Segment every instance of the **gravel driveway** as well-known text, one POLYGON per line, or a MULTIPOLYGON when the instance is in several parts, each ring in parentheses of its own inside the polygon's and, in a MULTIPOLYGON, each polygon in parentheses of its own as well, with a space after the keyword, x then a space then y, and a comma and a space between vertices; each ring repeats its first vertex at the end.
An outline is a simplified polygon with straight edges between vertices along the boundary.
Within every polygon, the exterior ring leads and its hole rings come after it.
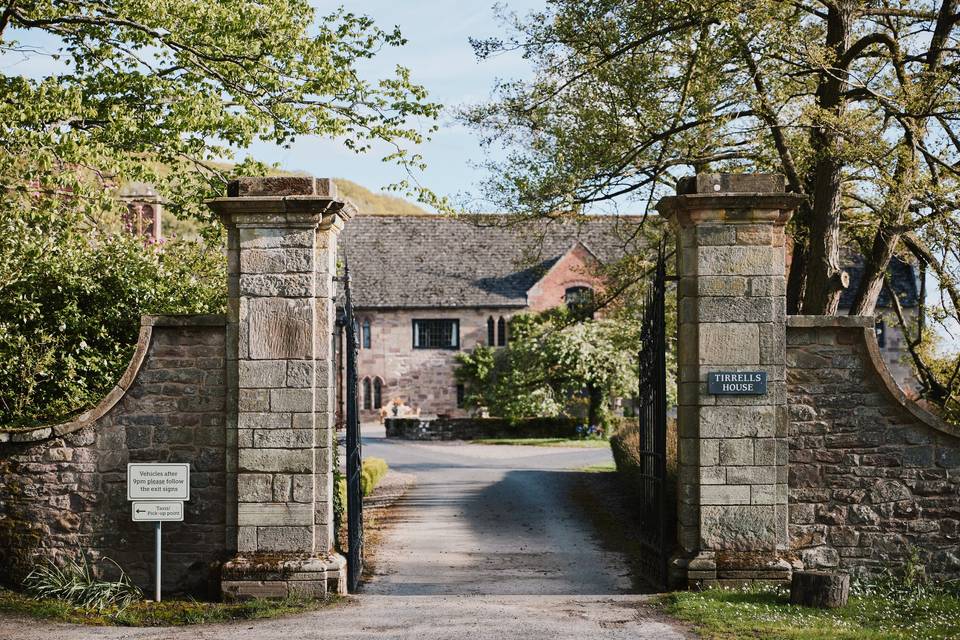
POLYGON ((691 637, 648 605, 647 596, 630 593, 630 580, 621 557, 601 548, 589 524, 568 501, 574 469, 611 461, 609 450, 474 445, 459 443, 414 443, 384 440, 381 428, 369 428, 364 432, 364 455, 385 458, 394 470, 417 475, 417 482, 396 508, 380 546, 373 575, 360 594, 342 606, 276 620, 173 629, 107 629, 17 622, 0 618, 0 640, 111 638, 266 640, 365 638, 429 639, 508 638, 606 639, 645 638, 661 640, 691 637))

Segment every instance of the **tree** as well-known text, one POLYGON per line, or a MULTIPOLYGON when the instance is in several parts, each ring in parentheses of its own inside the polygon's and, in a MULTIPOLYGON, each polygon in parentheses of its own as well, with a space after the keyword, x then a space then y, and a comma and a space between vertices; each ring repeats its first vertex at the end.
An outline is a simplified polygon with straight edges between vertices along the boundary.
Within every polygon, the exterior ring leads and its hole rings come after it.
POLYGON ((553 416, 569 413, 573 404, 585 400, 588 407, 586 419, 590 424, 606 426, 609 421, 609 405, 612 398, 633 395, 637 385, 637 352, 639 348, 638 322, 627 322, 615 312, 605 319, 585 319, 563 307, 536 314, 521 314, 511 319, 509 344, 505 347, 497 349, 480 345, 471 352, 458 354, 457 381, 465 385, 467 407, 484 407, 495 415, 510 419, 538 416, 553 416))
MULTIPOLYGON (((9 74, 20 66, 6 64, 0 80, 0 192, 32 190, 50 194, 69 191, 77 201, 95 197, 107 187, 131 180, 153 183, 177 215, 208 216, 201 202, 205 196, 222 193, 227 177, 214 161, 229 158, 259 138, 285 146, 299 136, 313 134, 338 138, 347 148, 364 153, 379 141, 393 149, 384 159, 413 171, 422 161, 403 146, 420 142, 424 134, 412 119, 434 119, 440 107, 427 101, 425 89, 411 82, 409 70, 398 66, 394 75, 374 82, 362 79, 359 66, 385 48, 405 43, 398 30, 382 31, 369 18, 341 10, 320 18, 306 0, 227 0, 213 3, 202 0, 112 0, 5 0, 0 11, 0 52, 7 61, 22 57, 32 62, 45 59, 33 43, 54 41, 54 71, 36 78, 9 74)), ((235 172, 257 169, 245 162, 235 172)))
POLYGON ((128 362, 141 313, 221 311, 225 301, 225 262, 220 225, 203 225, 205 242, 171 242, 155 246, 123 233, 117 189, 130 182, 150 182, 178 217, 210 222, 204 199, 222 193, 230 176, 261 173, 268 168, 249 159, 236 165, 222 163, 260 138, 283 146, 306 134, 333 137, 358 153, 384 143, 391 151, 383 158, 410 172, 423 165, 406 147, 422 141, 439 109, 401 66, 390 76, 372 82, 362 78, 360 66, 383 49, 404 44, 400 32, 377 29, 371 20, 342 10, 320 18, 305 0, 153 0, 7 0, 0 7, 0 175, 0 424, 32 424, 85 408, 109 389, 128 362), (41 63, 47 72, 16 76, 22 62, 41 63))
POLYGON ((954 211, 960 138, 954 128, 960 111, 957 96, 957 0, 917 2, 835 0, 782 2, 769 0, 594 1, 558 0, 524 20, 504 14, 515 30, 513 38, 473 41, 480 58, 518 49, 535 65, 533 81, 500 84, 495 102, 466 110, 463 118, 484 133, 486 144, 502 143, 510 150, 505 161, 491 164, 494 174, 486 194, 503 205, 515 202, 532 218, 630 196, 648 205, 672 189, 676 174, 687 170, 776 171, 785 174, 789 190, 809 196, 795 218, 790 300, 792 312, 835 314, 843 286, 839 262, 839 246, 852 240, 866 247, 867 267, 851 313, 872 314, 887 267, 904 234, 954 211), (841 226, 850 230, 841 240, 841 226))

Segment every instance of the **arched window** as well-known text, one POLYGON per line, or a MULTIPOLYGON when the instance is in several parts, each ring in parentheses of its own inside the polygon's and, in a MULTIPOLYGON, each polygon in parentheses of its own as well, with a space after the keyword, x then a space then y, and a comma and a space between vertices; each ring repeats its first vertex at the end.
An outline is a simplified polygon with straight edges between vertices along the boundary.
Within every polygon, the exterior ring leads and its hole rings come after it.
POLYGON ((574 314, 592 318, 593 314, 593 291, 590 287, 584 286, 574 286, 566 289, 564 299, 566 305, 574 314))
POLYGON ((505 319, 501 316, 498 321, 497 326, 497 334, 498 342, 499 346, 505 346, 507 343, 507 331, 505 319))
POLYGON ((378 377, 374 378, 373 385, 373 409, 380 409, 382 406, 382 388, 383 384, 381 379, 378 377))
POLYGON ((369 318, 363 319, 362 332, 362 348, 367 349, 371 349, 371 323, 369 318))
POLYGON ((487 321, 487 344, 490 346, 495 346, 495 322, 491 315, 487 321))
POLYGON ((371 405, 372 396, 371 391, 371 382, 369 378, 364 378, 362 384, 362 405, 364 410, 369 410, 372 408, 371 405))

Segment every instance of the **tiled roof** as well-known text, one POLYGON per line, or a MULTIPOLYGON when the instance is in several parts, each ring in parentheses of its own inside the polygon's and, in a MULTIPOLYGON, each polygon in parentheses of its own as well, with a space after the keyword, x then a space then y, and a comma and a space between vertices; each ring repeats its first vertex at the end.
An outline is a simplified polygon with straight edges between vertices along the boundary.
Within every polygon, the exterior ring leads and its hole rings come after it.
POLYGON ((595 216, 576 221, 555 222, 517 227, 496 225, 494 216, 456 218, 434 215, 359 215, 348 221, 340 237, 339 256, 349 261, 354 304, 358 308, 522 307, 526 305, 526 293, 542 276, 550 266, 579 240, 602 262, 612 261, 641 246, 638 230, 640 218, 631 216, 595 216))
MULTIPOLYGON (((359 215, 348 221, 339 239, 339 257, 348 259, 353 285, 354 305, 359 308, 525 307, 527 292, 576 241, 580 241, 602 262, 611 262, 643 246, 642 234, 638 233, 641 216, 593 216, 573 221, 554 221, 537 225, 503 226, 494 223, 504 218, 489 216, 454 218, 436 215, 359 215)), ((890 267, 894 284, 904 307, 916 307, 919 297, 914 268, 896 257, 890 267)), ((863 258, 847 249, 840 258, 852 279, 841 299, 841 308, 850 308, 863 270, 863 258)), ((888 296, 882 291, 878 306, 889 307, 888 296)))
MULTIPOLYGON (((919 294, 915 268, 894 255, 891 261, 888 271, 892 285, 898 296, 903 307, 909 308, 918 307, 919 294)), ((850 285, 841 293, 840 309, 849 309, 853 304, 862 276, 864 268, 864 260, 861 254, 846 249, 841 252, 841 263, 843 267, 850 275, 850 285)), ((879 295, 877 305, 880 309, 892 306, 885 286, 879 295)))

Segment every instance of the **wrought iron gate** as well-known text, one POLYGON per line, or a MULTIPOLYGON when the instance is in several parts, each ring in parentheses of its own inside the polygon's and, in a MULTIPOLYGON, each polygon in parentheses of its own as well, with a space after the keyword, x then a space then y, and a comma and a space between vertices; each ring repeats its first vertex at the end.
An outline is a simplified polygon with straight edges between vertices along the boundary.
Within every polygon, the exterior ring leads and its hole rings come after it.
POLYGON ((673 523, 671 519, 675 510, 668 499, 667 474, 667 415, 665 292, 667 278, 665 250, 661 245, 653 281, 647 296, 641 328, 641 350, 639 354, 639 453, 640 471, 639 476, 640 524, 639 535, 642 547, 645 573, 651 582, 662 588, 667 587, 668 563, 673 545, 673 523))
POLYGON ((346 346, 345 350, 346 368, 345 377, 346 469, 348 538, 347 561, 347 574, 348 590, 353 593, 357 590, 363 568, 363 511, 361 482, 362 460, 358 394, 357 353, 358 346, 357 327, 352 305, 349 267, 345 264, 344 273, 344 321, 346 332, 346 346))

